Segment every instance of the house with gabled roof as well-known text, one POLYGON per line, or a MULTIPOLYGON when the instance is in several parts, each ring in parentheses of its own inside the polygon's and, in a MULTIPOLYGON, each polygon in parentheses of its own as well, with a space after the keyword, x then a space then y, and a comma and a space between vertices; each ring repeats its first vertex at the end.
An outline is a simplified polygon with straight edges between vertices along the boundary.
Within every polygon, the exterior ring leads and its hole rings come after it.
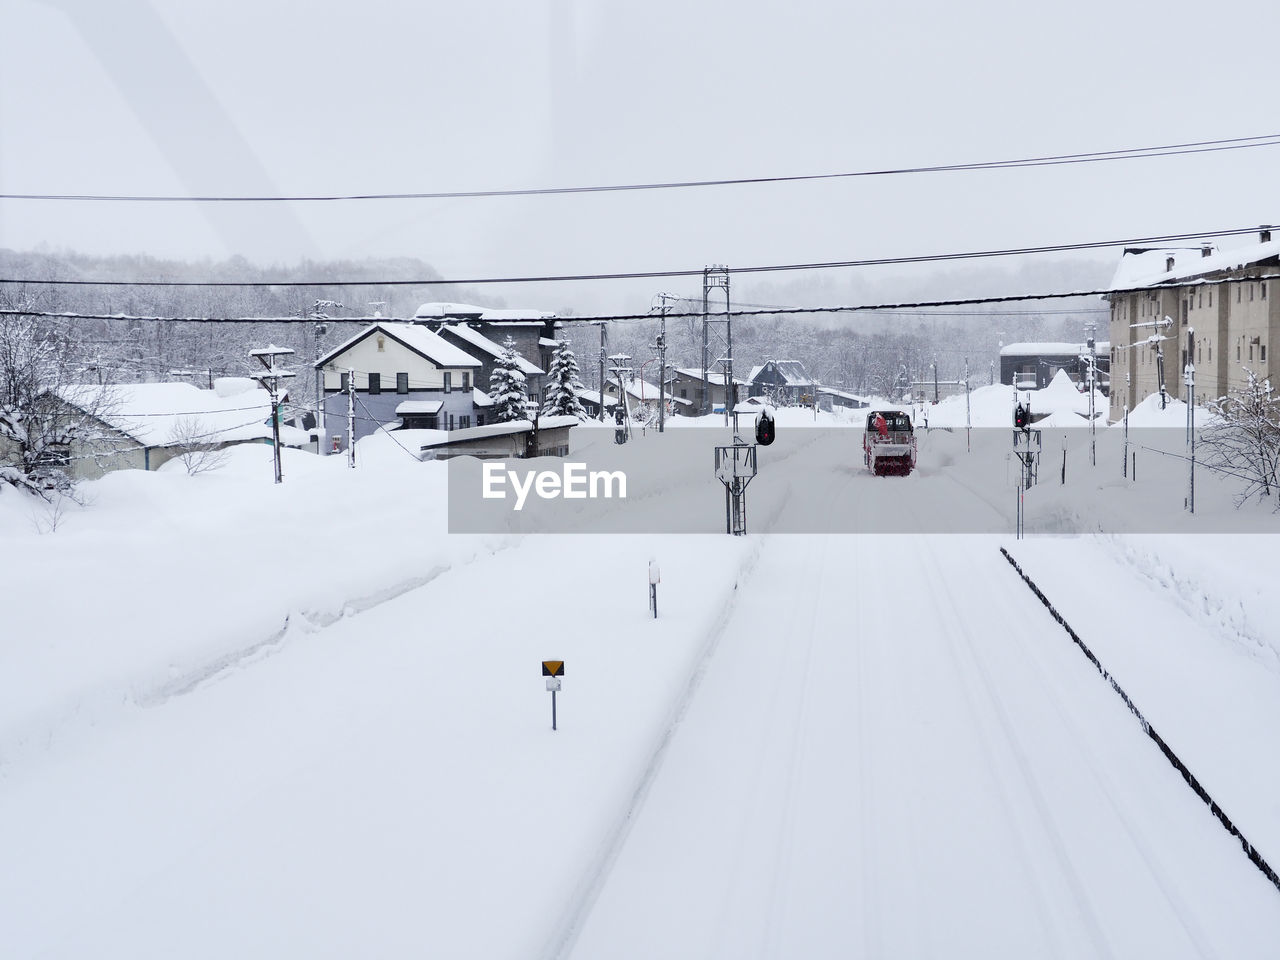
POLYGON ((1176 246, 1125 249, 1104 299, 1110 304, 1111 420, 1118 420, 1144 398, 1159 391, 1162 370, 1167 393, 1186 398, 1182 372, 1189 361, 1194 363, 1197 398, 1214 398, 1225 395, 1244 378, 1242 366, 1263 379, 1277 376, 1267 351, 1280 335, 1280 308, 1277 304, 1277 286, 1280 282, 1280 238, 1274 238, 1271 226, 1262 226, 1254 243, 1223 250, 1211 241, 1176 246))
POLYGON ((339 443, 322 445, 327 452, 348 448, 348 388, 354 392, 356 441, 383 427, 396 428, 404 425, 403 417, 412 416, 416 425, 432 429, 463 429, 483 423, 486 409, 476 403, 476 376, 482 365, 477 358, 418 323, 385 321, 372 324, 320 358, 315 367, 322 372, 326 434, 339 443))
MULTIPOLYGON (((723 369, 712 369, 705 376, 701 368, 677 367, 671 369, 667 382, 667 390, 672 397, 689 401, 690 409, 695 409, 705 398, 713 411, 722 410, 725 402, 725 375, 723 369)), ((750 381, 736 376, 733 379, 736 395, 740 399, 749 395, 750 381)))
POLYGON ((771 360, 752 368, 749 378, 751 383, 750 396, 763 396, 780 403, 811 403, 816 399, 818 383, 809 376, 801 361, 787 360, 780 361, 771 360))

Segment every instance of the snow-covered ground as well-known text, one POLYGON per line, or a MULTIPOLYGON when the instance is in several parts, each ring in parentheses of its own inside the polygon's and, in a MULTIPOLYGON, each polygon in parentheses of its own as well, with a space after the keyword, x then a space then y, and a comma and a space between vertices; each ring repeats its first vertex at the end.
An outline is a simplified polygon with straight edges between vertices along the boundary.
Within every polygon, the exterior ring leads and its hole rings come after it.
MULTIPOLYGON (((969 463, 963 428, 921 436, 921 470, 910 478, 872 478, 861 466, 854 429, 845 463, 820 443, 785 452, 812 486, 752 484, 752 536, 447 534, 448 465, 417 462, 385 435, 362 442, 356 471, 340 459, 287 455, 284 484, 273 485, 268 448, 237 448, 225 469, 190 478, 175 463, 154 474, 118 473, 81 487, 91 504, 55 514, 12 490, 0 489, 0 531, 9 558, 0 597, 9 615, 0 649, 0 914, 6 957, 440 956, 1272 956, 1280 931, 1280 893, 1261 876, 997 552, 1008 546, 1273 867, 1279 862, 1280 613, 1267 577, 1276 536, 1186 536, 1200 521, 1278 529, 1267 506, 1235 511, 1229 491, 1208 482, 1196 518, 1181 510, 1182 475, 1143 459, 1138 483, 1118 476, 1120 435, 1108 427, 1097 468, 1088 463, 1088 430, 1072 430, 1067 482, 1103 490, 1100 534, 1085 537, 769 535, 768 530, 807 528, 824 503, 854 500, 870 515, 920 498, 916 529, 932 531, 933 508, 949 500, 992 511, 1006 500, 1005 467, 969 463), (1182 535, 1116 535, 1108 524, 1142 506, 1182 535), (555 733, 539 661, 566 660, 555 733), (646 609, 648 560, 660 562, 659 620, 646 609)), ((860 423, 858 412, 781 411, 778 430, 860 423)), ((1046 479, 1028 495, 1028 530, 1052 513, 1054 487, 1046 479)), ((576 449, 613 443, 610 424, 574 430, 576 449)), ((1010 396, 989 403, 1007 430, 1010 396)), ((665 441, 646 429, 637 451, 665 441)), ((702 502, 676 485, 672 500, 702 502)))

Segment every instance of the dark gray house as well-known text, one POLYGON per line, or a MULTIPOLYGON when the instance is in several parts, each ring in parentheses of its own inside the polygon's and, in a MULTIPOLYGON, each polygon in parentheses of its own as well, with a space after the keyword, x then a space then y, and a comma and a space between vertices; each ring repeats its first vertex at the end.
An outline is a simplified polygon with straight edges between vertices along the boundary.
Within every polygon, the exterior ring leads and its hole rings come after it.
MULTIPOLYGON (((553 312, 525 309, 500 309, 452 303, 433 303, 423 303, 415 313, 414 321, 425 324, 434 331, 439 331, 443 326, 463 323, 495 344, 502 345, 509 335, 514 342, 516 349, 529 363, 543 371, 549 370, 561 322, 553 312)), ((486 391, 489 384, 485 381, 480 384, 486 391)))
MULTIPOLYGON (((491 375, 504 348, 502 344, 486 336, 470 324, 463 323, 441 325, 437 331, 439 336, 476 358, 481 364, 475 378, 476 386, 485 392, 489 389, 491 375)), ((526 378, 526 390, 531 401, 541 403, 543 396, 545 375, 544 369, 529 361, 518 347, 520 369, 526 378)))
POLYGON ((816 399, 818 383, 810 377, 800 361, 787 360, 781 361, 768 360, 765 364, 754 367, 750 375, 750 397, 762 396, 779 403, 802 404, 812 403, 816 399))

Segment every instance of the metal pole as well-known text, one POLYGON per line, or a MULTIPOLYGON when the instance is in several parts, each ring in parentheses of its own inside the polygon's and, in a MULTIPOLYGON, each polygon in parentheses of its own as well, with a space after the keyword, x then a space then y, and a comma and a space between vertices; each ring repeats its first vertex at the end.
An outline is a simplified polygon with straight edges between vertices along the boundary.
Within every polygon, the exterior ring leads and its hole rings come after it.
POLYGON ((1122 476, 1128 479, 1129 473, 1128 466, 1129 452, 1128 448, 1129 446, 1128 433, 1129 429, 1128 420, 1128 405, 1127 400, 1124 405, 1123 424, 1123 446, 1122 469, 1122 476))
POLYGON ((736 430, 736 415, 731 411, 734 405, 733 372, 733 356, 731 310, 730 283, 727 266, 726 265, 724 286, 726 301, 726 319, 727 359, 725 397, 726 425, 732 423, 736 430))
POLYGON ((355 468, 355 388, 354 369, 347 368, 348 408, 347 416, 348 424, 348 468, 355 468))
POLYGON ((709 388, 708 305, 709 289, 708 285, 710 268, 704 268, 703 282, 702 327, 702 394, 700 409, 702 415, 709 414, 712 410, 709 388))
POLYGON ((935 398, 934 403, 937 404, 940 398, 939 390, 937 364, 936 360, 932 363, 933 371, 933 375, 935 390, 935 398))
MULTIPOLYGON (((971 410, 969 376, 969 368, 967 356, 964 361, 965 365, 966 414, 966 448, 967 452, 971 452, 971 410)), ((935 394, 937 390, 936 377, 936 365, 935 368, 935 394)))
POLYGON ((1089 325, 1088 345, 1089 349, 1088 372, 1089 406, 1091 437, 1091 465, 1096 467, 1096 340, 1092 321, 1089 325))
POLYGON ((600 414, 599 418, 602 423, 605 417, 604 402, 604 391, 605 385, 604 376, 606 353, 606 345, 607 339, 605 322, 600 322, 599 385, 600 414))
POLYGON ((557 728, 557 715, 556 694, 556 690, 552 688, 552 727, 554 732, 557 728))
POLYGON ((1187 349, 1186 378, 1188 411, 1187 436, 1190 449, 1188 506, 1189 512, 1194 514, 1195 475, 1195 436, 1194 427, 1195 379, 1193 328, 1188 327, 1187 338, 1187 349))
MULTIPOLYGON (((273 424, 273 439, 275 483, 280 484, 282 480, 279 427, 278 380, 272 378, 271 395, 272 418, 273 424)), ((272 365, 274 369, 274 356, 272 365)))
POLYGON ((663 433, 665 426, 665 376, 666 364, 665 360, 666 350, 666 315, 668 306, 665 293, 663 299, 661 310, 660 332, 658 339, 660 368, 659 375, 659 414, 658 427, 659 433, 663 433))

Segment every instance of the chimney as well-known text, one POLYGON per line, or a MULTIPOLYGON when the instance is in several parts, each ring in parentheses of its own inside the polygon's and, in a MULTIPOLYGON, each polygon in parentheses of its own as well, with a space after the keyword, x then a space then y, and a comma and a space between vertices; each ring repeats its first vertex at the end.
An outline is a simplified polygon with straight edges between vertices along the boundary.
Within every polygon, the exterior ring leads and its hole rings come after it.
POLYGON ((1272 238, 1270 225, 1262 225, 1260 228, 1260 242, 1265 243, 1270 242, 1272 238))
POLYGON ((1166 258, 1166 272, 1172 272, 1174 268, 1175 258, 1173 255, 1168 255, 1166 258))
POLYGON ((1211 256, 1213 252, 1213 245, 1205 242, 1201 247, 1201 254, 1203 258, 1211 256))

